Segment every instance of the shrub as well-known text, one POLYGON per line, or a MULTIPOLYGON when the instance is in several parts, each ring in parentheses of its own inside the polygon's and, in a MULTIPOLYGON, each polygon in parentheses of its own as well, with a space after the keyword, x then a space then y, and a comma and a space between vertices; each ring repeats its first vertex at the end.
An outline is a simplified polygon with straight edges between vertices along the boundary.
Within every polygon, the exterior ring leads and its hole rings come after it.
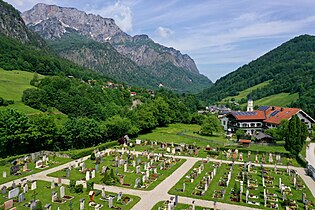
POLYGON ((77 185, 75 187, 75 193, 83 193, 83 185, 81 184, 77 185))

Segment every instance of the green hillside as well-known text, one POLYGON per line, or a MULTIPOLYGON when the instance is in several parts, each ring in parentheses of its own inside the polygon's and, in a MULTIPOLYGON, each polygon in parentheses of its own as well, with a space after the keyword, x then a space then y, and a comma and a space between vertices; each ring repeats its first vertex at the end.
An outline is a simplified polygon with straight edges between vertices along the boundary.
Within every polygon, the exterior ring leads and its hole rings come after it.
POLYGON ((297 100, 290 106, 294 106, 302 108, 313 116, 315 115, 315 99, 314 95, 315 89, 315 36, 303 35, 294 38, 255 60, 239 68, 235 71, 219 79, 213 86, 199 94, 199 97, 207 103, 212 103, 219 102, 228 97, 232 97, 237 98, 239 93, 244 93, 241 97, 251 95, 254 101, 258 101, 260 99, 266 98, 266 103, 269 102, 271 96, 277 97, 281 96, 277 100, 282 102, 284 95, 276 95, 282 93, 287 93, 287 96, 291 96, 285 101, 292 101, 297 100), (258 84, 264 84, 264 85, 257 88, 258 84), (299 95, 298 100, 296 95, 299 95))
MULTIPOLYGON (((7 71, 2 69, 0 69, 0 97, 1 97, 7 100, 14 100, 14 104, 10 105, 6 107, 0 107, 0 111, 2 109, 13 108, 28 114, 40 113, 40 111, 27 106, 23 103, 22 104, 21 98, 24 90, 34 87, 30 85, 30 82, 34 75, 35 74, 31 72, 19 71, 15 70, 11 71, 7 71)), ((39 78, 43 78, 45 76, 39 75, 38 74, 39 78)))
POLYGON ((265 97, 256 101, 254 101, 254 105, 260 106, 264 105, 277 106, 288 106, 292 103, 298 100, 298 93, 291 94, 289 93, 280 93, 278 94, 277 94, 265 97))

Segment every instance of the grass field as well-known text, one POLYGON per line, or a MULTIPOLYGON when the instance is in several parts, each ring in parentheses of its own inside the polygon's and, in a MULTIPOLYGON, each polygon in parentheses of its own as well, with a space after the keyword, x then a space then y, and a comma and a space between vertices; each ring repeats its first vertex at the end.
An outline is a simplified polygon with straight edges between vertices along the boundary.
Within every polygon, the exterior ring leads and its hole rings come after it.
POLYGON ((247 98, 247 95, 254 90, 259 89, 257 88, 261 88, 269 84, 270 82, 270 80, 269 80, 249 88, 244 90, 240 92, 239 93, 237 96, 230 96, 223 99, 222 100, 221 102, 229 101, 233 98, 236 100, 234 101, 239 101, 243 98, 247 98))
POLYGON ((263 105, 278 106, 286 106, 290 104, 298 99, 298 93, 291 94, 289 93, 281 93, 277 94, 265 97, 256 101, 254 101, 254 105, 258 105, 259 106, 263 105))
POLYGON ((200 146, 213 145, 222 145, 229 142, 225 137, 226 136, 222 133, 216 134, 213 136, 202 136, 198 134, 194 133, 200 131, 200 126, 195 124, 183 124, 180 123, 176 124, 171 124, 166 127, 162 127, 154 129, 151 133, 144 134, 137 137, 138 139, 162 142, 177 143, 184 143, 192 145, 195 144, 200 146))
MULTIPOLYGON (((41 201, 43 208, 47 204, 52 204, 52 209, 60 208, 60 210, 64 210, 69 209, 70 200, 62 204, 53 203, 51 199, 52 192, 55 191, 59 194, 57 195, 60 196, 60 192, 59 187, 56 186, 54 189, 50 189, 52 183, 43 181, 37 181, 37 189, 35 190, 36 194, 36 199, 41 201)), ((80 209, 80 204, 79 200, 84 197, 85 201, 85 209, 95 209, 88 206, 90 199, 88 193, 84 188, 83 193, 77 194, 79 193, 71 193, 68 186, 64 185, 65 189, 65 195, 75 197, 70 201, 73 203, 72 208, 76 210, 80 209)), ((139 197, 131 195, 127 195, 123 194, 122 198, 126 197, 126 196, 132 199, 127 205, 122 205, 121 201, 117 201, 117 194, 106 191, 106 195, 112 195, 116 197, 113 200, 113 205, 117 207, 125 210, 131 209, 140 199, 139 197)), ((20 203, 14 202, 14 206, 19 210, 29 210, 30 207, 23 206, 31 201, 34 197, 34 191, 31 190, 25 194, 25 201, 20 203)), ((104 201, 100 200, 101 194, 98 194, 95 198, 96 203, 104 205, 101 209, 108 209, 108 201, 104 201)), ((0 198, 0 210, 5 209, 1 206, 6 199, 2 196, 0 198)), ((30 183, 28 188, 30 189, 30 183)))
MULTIPOLYGON (((35 73, 31 72, 19 71, 18 70, 8 71, 1 69, 0 70, 0 97, 4 98, 6 100, 14 100, 15 103, 6 107, 0 107, 0 109, 5 109, 9 108, 16 109, 27 114, 41 113, 40 111, 27 106, 21 102, 21 98, 24 90, 28 89, 29 88, 35 88, 29 84, 35 73)), ((39 78, 43 78, 45 76, 39 75, 38 74, 39 78)))

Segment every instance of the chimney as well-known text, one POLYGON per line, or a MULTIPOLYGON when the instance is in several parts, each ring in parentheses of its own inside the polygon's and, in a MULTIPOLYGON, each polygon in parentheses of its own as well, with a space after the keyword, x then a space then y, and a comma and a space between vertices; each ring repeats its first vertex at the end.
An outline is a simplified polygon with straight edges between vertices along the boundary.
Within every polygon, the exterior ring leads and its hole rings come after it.
POLYGON ((275 110, 275 108, 276 107, 272 106, 272 110, 275 110))
POLYGON ((281 111, 285 110, 283 109, 285 108, 281 107, 281 111))

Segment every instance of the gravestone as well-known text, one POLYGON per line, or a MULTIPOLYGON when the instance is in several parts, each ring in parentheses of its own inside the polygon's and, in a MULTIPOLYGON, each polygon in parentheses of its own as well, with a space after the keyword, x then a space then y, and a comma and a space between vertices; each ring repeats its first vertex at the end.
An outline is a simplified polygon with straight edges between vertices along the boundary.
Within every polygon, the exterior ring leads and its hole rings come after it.
POLYGON ((28 192, 29 188, 28 189, 28 184, 26 184, 28 183, 24 184, 23 188, 23 192, 26 193, 28 192))
POLYGON ((32 181, 31 186, 31 190, 35 190, 37 187, 37 182, 36 181, 32 181))
POLYGON ((90 179, 90 172, 88 171, 86 171, 86 181, 89 181, 90 179))
POLYGON ((14 180, 12 183, 12 186, 11 186, 13 189, 16 188, 16 185, 14 180))
POLYGON ((97 163, 95 166, 95 170, 98 171, 99 169, 99 165, 97 163))
POLYGON ((124 165, 124 172, 127 172, 127 168, 128 166, 126 162, 124 165))
POLYGON ((117 196, 117 201, 121 200, 122 196, 122 192, 119 192, 117 196))
POLYGON ((113 204, 113 197, 109 197, 108 206, 110 208, 112 208, 113 204))
POLYGON ((1 193, 4 194, 6 194, 7 190, 7 187, 5 186, 4 185, 1 189, 1 193))
POLYGON ((135 185, 134 188, 140 187, 139 185, 138 187, 140 180, 139 176, 135 181, 135 185))
POLYGON ((140 166, 136 166, 136 172, 137 174, 140 173, 140 166))
POLYGON ((45 210, 51 210, 52 205, 50 204, 46 204, 45 206, 45 210))
POLYGON ((94 169, 91 173, 91 177, 92 179, 96 177, 95 176, 96 171, 94 169))
POLYGON ((56 191, 53 191, 52 193, 51 202, 56 202, 58 200, 58 196, 56 191))
POLYGON ((80 199, 80 210, 84 210, 84 207, 85 199, 81 198, 83 199, 80 199))
POLYGON ((7 174, 6 171, 3 171, 3 178, 6 178, 7 174))
POLYGON ((7 210, 13 207, 13 200, 12 199, 7 201, 4 203, 4 210, 7 210))
POLYGON ((67 169, 66 176, 67 179, 71 178, 70 177, 70 169, 67 169))
POLYGON ((183 183, 183 192, 185 192, 185 189, 186 185, 187 184, 183 183))
POLYGON ((54 180, 52 180, 51 185, 51 189, 54 189, 55 188, 55 184, 54 180))
POLYGON ((105 187, 103 187, 102 190, 102 198, 106 198, 106 194, 105 187))
POLYGON ((132 165, 133 163, 133 167, 136 167, 136 161, 134 159, 132 165))
POLYGON ((19 165, 13 165, 15 166, 11 166, 10 169, 10 175, 15 175, 20 169, 19 165))
POLYGON ((66 187, 62 186, 60 188, 60 198, 64 198, 65 194, 65 188, 66 187))
POLYGON ((43 164, 43 161, 41 160, 40 160, 36 161, 35 165, 36 164, 35 168, 42 168, 43 164))
POLYGON ((20 203, 25 201, 25 194, 23 193, 22 192, 19 196, 18 202, 20 203))
POLYGON ((17 188, 10 190, 8 193, 8 199, 10 199, 18 196, 19 194, 19 190, 20 192, 19 188, 17 188))

